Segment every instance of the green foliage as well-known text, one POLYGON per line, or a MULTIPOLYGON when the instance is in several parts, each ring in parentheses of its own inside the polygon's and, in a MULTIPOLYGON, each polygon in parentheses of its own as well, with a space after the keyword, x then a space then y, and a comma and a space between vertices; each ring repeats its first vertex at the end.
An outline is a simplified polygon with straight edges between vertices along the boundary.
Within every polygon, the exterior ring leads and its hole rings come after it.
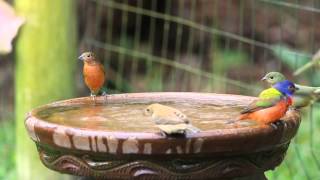
POLYGON ((16 151, 17 179, 31 180, 36 179, 44 179, 49 180, 62 179, 64 177, 53 171, 48 170, 40 161, 35 145, 30 139, 27 134, 24 124, 25 117, 28 111, 38 106, 54 101, 73 97, 75 87, 74 70, 76 66, 77 58, 76 49, 76 30, 75 1, 71 0, 60 1, 42 0, 16 0, 15 5, 17 12, 26 18, 26 23, 21 32, 16 45, 15 93, 16 127, 16 132, 17 142, 16 151))
MULTIPOLYGON (((298 52, 287 47, 282 45, 276 45, 272 46, 273 51, 272 51, 277 58, 292 70, 295 70, 311 61, 311 56, 305 53, 299 52, 298 52)), ((312 84, 318 85, 319 83, 320 85, 320 71, 310 72, 304 73, 304 77, 306 77, 311 80, 312 84)))
MULTIPOLYGON (((243 51, 237 50, 222 50, 219 48, 215 48, 217 49, 213 49, 212 68, 213 73, 218 75, 222 77, 227 77, 225 73, 226 73, 231 69, 235 67, 240 67, 248 63, 249 56, 243 51)), ((211 85, 215 91, 219 92, 220 91, 225 91, 226 87, 225 88, 226 84, 225 83, 221 84, 221 82, 216 81, 212 81, 212 85, 211 85)))
MULTIPOLYGON (((301 124, 299 129, 297 135, 291 143, 284 162, 274 171, 270 171, 266 173, 269 179, 288 180, 314 179, 320 178, 320 156, 319 158, 320 150, 320 140, 317 135, 320 130, 320 112, 316 110, 320 108, 320 104, 316 104, 313 110, 313 117, 310 117, 310 113, 304 111, 301 124)), ((309 109, 305 109, 306 111, 309 109)))
POLYGON ((163 77, 164 77, 162 73, 161 68, 158 66, 152 66, 152 70, 148 70, 149 74, 147 74, 147 86, 150 91, 163 91, 163 77))
POLYGON ((245 52, 237 50, 219 50, 214 52, 213 71, 216 73, 226 72, 230 69, 234 67, 237 67, 242 66, 248 63, 249 56, 248 58, 248 56, 245 52))
POLYGON ((15 174, 15 158, 14 153, 15 143, 14 122, 13 120, 9 120, 11 121, 6 121, 0 122, 0 155, 1 159, 0 168, 0 179, 2 179, 11 180, 16 179, 15 174))
POLYGON ((272 48, 273 51, 272 51, 275 56, 291 69, 295 69, 302 66, 308 62, 310 61, 310 56, 307 54, 300 52, 295 51, 283 45, 273 45, 272 48))

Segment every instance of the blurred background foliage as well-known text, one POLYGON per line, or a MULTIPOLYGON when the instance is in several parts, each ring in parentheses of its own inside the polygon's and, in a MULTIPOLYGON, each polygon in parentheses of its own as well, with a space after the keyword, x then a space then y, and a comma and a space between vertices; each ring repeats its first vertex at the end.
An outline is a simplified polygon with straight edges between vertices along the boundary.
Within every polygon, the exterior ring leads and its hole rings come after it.
MULTIPOLYGON (((252 0, 244 1, 228 0, 224 1, 214 0, 101 0, 77 0, 75 9, 77 14, 77 28, 79 52, 90 50, 94 51, 99 58, 103 60, 108 74, 108 87, 110 93, 154 91, 192 91, 239 94, 256 96, 259 90, 267 86, 258 80, 268 71, 281 71, 290 79, 298 83, 313 86, 320 86, 320 74, 319 67, 312 68, 297 76, 293 76, 293 72, 310 61, 312 57, 320 47, 320 20, 320 2, 316 0, 252 0)), ((320 105, 316 103, 302 110, 302 121, 298 134, 291 144, 284 163, 273 171, 266 172, 269 179, 295 179, 320 179, 320 140, 316 135, 320 133, 320 105)), ((14 81, 16 56, 9 54, 0 58, 0 156, 5 158, 0 165, 0 179, 15 179, 16 166, 14 150, 15 146, 14 101, 14 81)), ((74 74, 76 81, 76 96, 85 96, 89 93, 83 83, 81 73, 81 63, 78 63, 74 74)), ((77 62, 77 57, 69 60, 77 62)), ((60 90, 58 85, 55 90, 60 90)))

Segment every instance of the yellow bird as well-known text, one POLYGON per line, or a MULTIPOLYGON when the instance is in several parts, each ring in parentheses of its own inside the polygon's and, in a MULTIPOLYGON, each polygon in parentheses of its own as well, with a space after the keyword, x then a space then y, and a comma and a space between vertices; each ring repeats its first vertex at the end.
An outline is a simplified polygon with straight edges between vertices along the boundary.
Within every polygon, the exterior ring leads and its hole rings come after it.
POLYGON ((156 103, 150 105, 144 110, 144 114, 150 116, 159 129, 167 135, 178 134, 185 134, 189 132, 194 133, 198 132, 201 130, 191 125, 189 120, 188 120, 187 116, 180 111, 174 108, 156 103))

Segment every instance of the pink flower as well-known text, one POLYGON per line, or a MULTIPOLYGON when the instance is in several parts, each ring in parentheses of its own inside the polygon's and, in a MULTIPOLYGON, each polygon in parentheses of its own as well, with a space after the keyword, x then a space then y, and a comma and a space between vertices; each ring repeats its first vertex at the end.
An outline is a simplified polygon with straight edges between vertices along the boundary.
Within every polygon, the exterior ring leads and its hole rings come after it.
POLYGON ((9 4, 4 1, 0 0, 0 54, 6 54, 11 52, 12 50, 12 45, 11 43, 15 36, 16 36, 20 26, 24 23, 24 18, 16 16, 16 15, 13 9, 9 4))

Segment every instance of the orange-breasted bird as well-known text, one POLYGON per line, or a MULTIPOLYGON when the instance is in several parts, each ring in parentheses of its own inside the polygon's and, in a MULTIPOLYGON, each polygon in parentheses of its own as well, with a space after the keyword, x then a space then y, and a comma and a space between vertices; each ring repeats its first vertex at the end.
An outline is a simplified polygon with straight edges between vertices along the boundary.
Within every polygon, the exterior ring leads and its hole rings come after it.
POLYGON ((257 121, 260 124, 270 124, 275 122, 284 116, 287 111, 289 106, 292 105, 292 96, 297 89, 292 81, 285 80, 275 84, 271 87, 261 92, 258 99, 254 101, 250 104, 243 110, 237 120, 242 120, 249 119, 257 121))
POLYGON ((90 52, 85 52, 80 55, 78 59, 84 62, 83 70, 83 74, 85 83, 90 90, 91 94, 93 97, 97 95, 99 91, 102 87, 105 81, 105 72, 104 67, 101 63, 96 57, 94 53, 90 52))

